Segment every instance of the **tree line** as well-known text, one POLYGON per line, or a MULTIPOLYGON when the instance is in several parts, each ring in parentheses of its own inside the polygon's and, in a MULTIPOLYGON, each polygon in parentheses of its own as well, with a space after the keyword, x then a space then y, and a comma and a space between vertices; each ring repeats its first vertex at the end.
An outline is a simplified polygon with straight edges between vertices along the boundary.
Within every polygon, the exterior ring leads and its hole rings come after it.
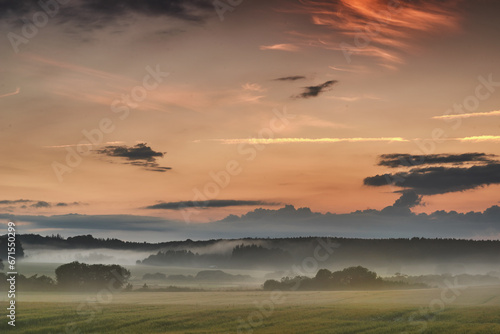
POLYGON ((408 288, 417 288, 428 287, 426 284, 420 283, 411 284, 403 281, 388 281, 381 278, 374 272, 362 266, 352 266, 339 271, 332 272, 327 269, 320 269, 315 276, 311 278, 306 276, 284 277, 279 281, 275 280, 267 280, 263 286, 263 290, 272 291, 276 290, 283 291, 322 290, 349 290, 353 289, 357 290, 391 288, 403 287, 408 288))
MULTIPOLYGON (((20 290, 31 291, 39 290, 48 291, 59 289, 81 291, 97 291, 104 288, 113 289, 121 289, 131 276, 130 271, 119 265, 107 265, 95 264, 91 265, 77 262, 67 263, 56 268, 55 273, 56 279, 43 275, 41 276, 35 275, 28 277, 21 274, 16 275, 16 283, 20 290)), ((7 277, 4 273, 0 273, 0 288, 7 288, 7 277)))

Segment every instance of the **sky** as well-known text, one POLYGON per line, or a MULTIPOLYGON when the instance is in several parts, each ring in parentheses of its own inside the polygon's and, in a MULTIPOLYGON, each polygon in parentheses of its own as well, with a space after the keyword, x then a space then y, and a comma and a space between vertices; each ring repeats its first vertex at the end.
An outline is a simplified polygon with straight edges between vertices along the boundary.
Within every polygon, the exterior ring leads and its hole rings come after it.
POLYGON ((45 0, 40 1, 0 1, 0 131, 2 158, 0 165, 0 224, 15 220, 22 233, 75 235, 84 234, 141 241, 160 241, 187 238, 202 239, 224 237, 322 235, 364 237, 451 237, 500 239, 498 196, 500 180, 500 85, 499 2, 491 0, 430 0, 408 1, 370 0, 300 0, 208 1, 202 0, 146 1, 45 0))

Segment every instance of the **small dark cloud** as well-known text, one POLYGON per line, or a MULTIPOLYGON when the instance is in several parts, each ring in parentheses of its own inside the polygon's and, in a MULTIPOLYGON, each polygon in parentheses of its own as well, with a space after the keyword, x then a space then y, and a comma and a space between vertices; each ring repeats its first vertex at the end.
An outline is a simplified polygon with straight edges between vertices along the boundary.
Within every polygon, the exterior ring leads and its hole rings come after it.
POLYGON ((9 205, 22 203, 26 203, 35 202, 31 200, 27 200, 21 199, 19 200, 0 200, 0 205, 9 205))
POLYGON ((156 157, 163 157, 165 153, 154 151, 148 146, 144 143, 140 143, 132 147, 122 146, 107 146, 103 149, 98 151, 99 153, 104 154, 115 157, 122 157, 126 158, 130 160, 139 160, 154 161, 156 157))
POLYGON ((27 209, 28 207, 27 203, 32 203, 29 207, 38 209, 39 208, 49 208, 54 206, 59 207, 64 207, 71 206, 80 205, 83 203, 77 202, 68 203, 62 202, 56 203, 52 203, 45 201, 29 200, 22 199, 18 200, 2 200, 0 201, 0 205, 15 205, 10 208, 15 208, 16 203, 18 207, 22 209, 27 209), (23 204, 24 205, 19 205, 19 204, 23 204))
POLYGON ((364 184, 370 186, 382 186, 391 185, 405 189, 413 189, 417 194, 424 195, 431 195, 465 191, 493 184, 500 184, 500 163, 487 163, 489 164, 466 167, 440 167, 415 168, 403 173, 391 173, 364 178, 364 184))
POLYGON ((48 208, 52 206, 51 204, 45 201, 39 201, 31 205, 32 208, 48 208))
POLYGON ((146 207, 146 209, 157 209, 176 210, 180 210, 188 208, 218 208, 222 207, 245 206, 268 205, 277 205, 280 203, 273 203, 262 201, 236 200, 210 200, 208 201, 202 201, 198 202, 192 201, 187 201, 171 202, 161 203, 154 205, 146 207))
POLYGON ((286 77, 281 77, 273 80, 276 81, 294 81, 303 79, 307 78, 304 76, 290 76, 286 77))
POLYGON ((78 202, 68 203, 60 202, 56 204, 56 206, 61 207, 65 207, 69 206, 80 205, 80 203, 78 202))
POLYGON ((423 155, 415 156, 408 154, 388 154, 380 155, 379 166, 384 166, 392 168, 403 167, 410 167, 423 165, 442 164, 451 164, 460 165, 465 163, 490 162, 496 162, 497 156, 492 154, 478 153, 467 153, 463 154, 445 154, 423 155))
POLYGON ((130 147, 124 145, 120 146, 107 146, 103 149, 97 151, 97 153, 109 156, 110 157, 119 157, 124 158, 131 162, 124 162, 124 164, 131 164, 137 166, 144 167, 146 170, 158 172, 164 172, 171 169, 170 167, 161 167, 156 161, 156 159, 164 157, 165 152, 161 152, 155 151, 145 143, 141 143, 134 146, 130 147))
POLYGON ((329 80, 331 81, 327 81, 324 83, 316 86, 312 86, 304 87, 304 91, 300 94, 292 97, 296 98, 305 98, 316 97, 321 93, 322 93, 332 86, 339 82, 336 80, 329 80))

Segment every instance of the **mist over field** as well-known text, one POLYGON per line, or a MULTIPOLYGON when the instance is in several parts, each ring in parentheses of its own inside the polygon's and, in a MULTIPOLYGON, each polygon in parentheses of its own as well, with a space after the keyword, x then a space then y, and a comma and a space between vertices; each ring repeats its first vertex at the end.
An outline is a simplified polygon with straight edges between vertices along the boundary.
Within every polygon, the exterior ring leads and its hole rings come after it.
POLYGON ((242 270, 247 274, 254 271, 259 274, 251 277, 261 279, 265 276, 275 278, 299 275, 314 276, 319 269, 337 270, 353 266, 362 266, 374 271, 381 277, 390 277, 397 273, 414 276, 423 275, 462 274, 500 276, 500 242, 442 239, 370 239, 322 238, 245 239, 194 241, 190 240, 160 243, 126 243, 119 240, 100 239, 89 236, 83 236, 64 239, 59 237, 43 238, 31 235, 19 236, 24 243, 24 257, 22 261, 26 263, 67 263, 75 261, 92 264, 120 264, 134 269, 147 267, 156 272, 170 273, 171 268, 184 268, 188 270, 205 269, 242 270), (304 267, 301 271, 293 270, 298 266, 304 267), (324 258, 314 258, 324 253, 324 258))

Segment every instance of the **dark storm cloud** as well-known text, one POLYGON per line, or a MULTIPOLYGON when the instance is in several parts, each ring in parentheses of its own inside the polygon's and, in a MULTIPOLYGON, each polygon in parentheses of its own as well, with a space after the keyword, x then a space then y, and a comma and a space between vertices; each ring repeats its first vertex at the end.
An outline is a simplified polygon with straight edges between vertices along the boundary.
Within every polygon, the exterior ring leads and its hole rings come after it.
POLYGON ((409 154, 388 154, 380 155, 380 160, 378 164, 380 166, 384 166, 392 168, 417 166, 421 165, 442 164, 454 164, 458 165, 466 163, 489 162, 496 162, 497 156, 492 154, 478 153, 466 153, 464 154, 441 154, 427 155, 413 156, 409 154))
POLYGON ((364 178, 364 184, 370 186, 383 186, 391 184, 394 186, 414 190, 417 194, 424 195, 432 195, 463 191, 493 184, 500 184, 500 163, 487 163, 489 164, 467 167, 438 167, 416 168, 410 170, 404 173, 391 173, 364 178))
POLYGON ((273 80, 276 81, 294 81, 303 79, 307 78, 304 76, 290 76, 286 77, 281 77, 273 80))
POLYGON ((316 86, 312 86, 304 87, 304 91, 300 94, 292 97, 296 98, 305 98, 316 97, 321 93, 322 93, 332 86, 339 82, 336 80, 329 80, 331 81, 327 81, 324 83, 316 86))
POLYGON ((51 13, 55 22, 60 23, 74 22, 83 29, 88 28, 81 25, 90 25, 95 28, 103 27, 119 19, 131 19, 131 14, 139 14, 154 17, 165 16, 193 22, 203 22, 208 16, 214 12, 214 8, 210 0, 143 0, 139 1, 135 0, 96 0, 62 1, 60 2, 69 2, 60 5, 58 1, 49 1, 27 0, 23 1, 15 0, 4 0, 0 2, 0 17, 11 19, 19 19, 36 12, 43 11, 51 13))
POLYGON ((187 208, 218 208, 222 207, 245 206, 270 205, 278 205, 278 203, 271 203, 263 201, 236 200, 210 200, 208 201, 199 201, 201 202, 187 201, 171 202, 161 203, 146 207, 146 209, 158 209, 177 210, 181 210, 187 208))
POLYGON ((97 151, 97 153, 109 156, 110 157, 120 157, 125 159, 131 162, 123 162, 126 164, 131 164, 137 166, 145 167, 148 171, 164 172, 172 168, 169 167, 161 167, 156 161, 156 159, 164 157, 164 152, 155 151, 145 143, 141 143, 131 147, 128 147, 124 145, 120 146, 107 146, 103 149, 97 151))

